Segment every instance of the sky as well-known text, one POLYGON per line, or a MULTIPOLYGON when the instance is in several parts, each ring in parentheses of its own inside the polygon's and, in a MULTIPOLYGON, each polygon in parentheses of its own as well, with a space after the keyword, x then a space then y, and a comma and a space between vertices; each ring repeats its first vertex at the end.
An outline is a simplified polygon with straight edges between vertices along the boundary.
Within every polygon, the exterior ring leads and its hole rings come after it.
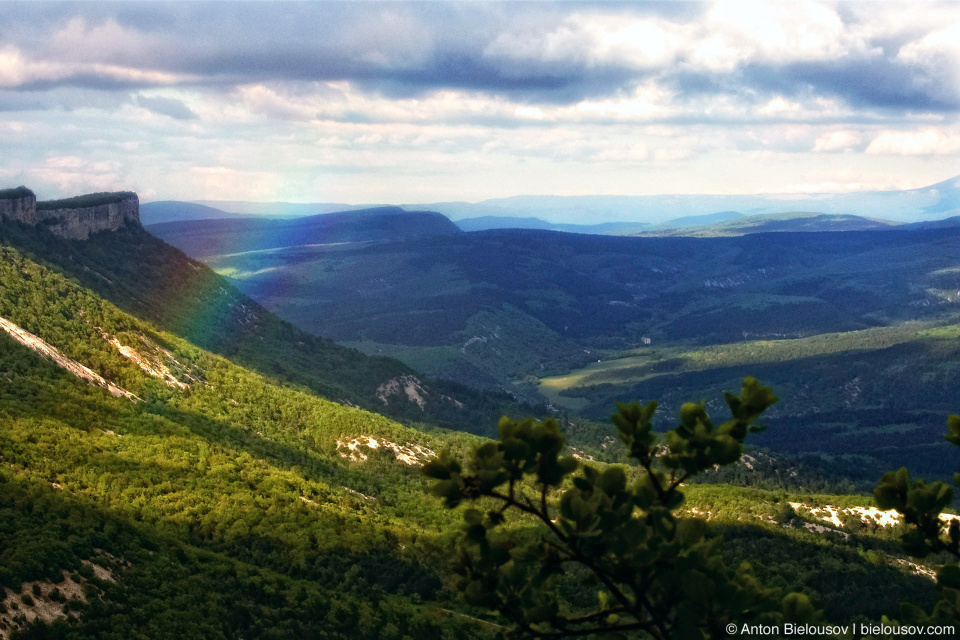
POLYGON ((917 188, 960 175, 960 2, 738 2, 709 3, 445 2, 86 2, 80 3, 0 2, 0 187, 27 184, 43 199, 107 190, 136 190, 143 201, 171 199, 368 203, 472 201, 517 195, 808 193, 917 188))

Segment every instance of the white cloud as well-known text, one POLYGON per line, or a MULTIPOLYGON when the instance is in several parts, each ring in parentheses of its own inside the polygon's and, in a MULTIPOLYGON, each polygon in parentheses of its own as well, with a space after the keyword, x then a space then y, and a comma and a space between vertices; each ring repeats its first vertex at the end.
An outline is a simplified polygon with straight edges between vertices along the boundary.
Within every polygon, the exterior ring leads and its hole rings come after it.
POLYGON ((866 154, 883 154, 909 156, 936 155, 950 155, 960 152, 960 135, 954 132, 946 132, 932 127, 917 131, 884 130, 873 139, 866 149, 866 154))
POLYGON ((960 18, 955 17, 955 21, 929 33, 920 40, 909 43, 900 49, 897 56, 901 61, 923 70, 927 77, 931 78, 928 89, 931 93, 942 100, 955 102, 960 100, 960 18))
POLYGON ((771 2, 737 0, 715 2, 699 24, 626 14, 613 15, 608 12, 577 12, 545 30, 541 24, 525 24, 500 34, 487 45, 483 52, 485 57, 505 63, 565 63, 597 67, 603 65, 620 65, 637 69, 664 69, 671 65, 712 70, 729 70, 746 61, 778 62, 791 61, 830 60, 870 49, 863 36, 845 24, 833 6, 816 2, 771 2))
POLYGON ((849 150, 861 144, 862 140, 861 136, 858 132, 850 130, 835 130, 823 134, 818 137, 814 144, 813 150, 817 152, 828 152, 849 150))
POLYGON ((738 51, 740 60, 760 58, 766 61, 828 60, 842 57, 866 48, 862 39, 848 28, 832 6, 821 3, 804 1, 784 2, 768 2, 757 0, 723 0, 714 4, 705 21, 703 33, 708 34, 703 40, 712 44, 705 49, 700 49, 700 53, 719 50, 725 52, 728 58, 738 51))

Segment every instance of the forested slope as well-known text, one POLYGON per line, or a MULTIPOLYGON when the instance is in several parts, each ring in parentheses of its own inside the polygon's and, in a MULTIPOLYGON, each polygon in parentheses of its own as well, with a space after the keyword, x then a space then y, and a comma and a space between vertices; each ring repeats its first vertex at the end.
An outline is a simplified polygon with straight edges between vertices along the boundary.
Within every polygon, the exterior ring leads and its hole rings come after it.
POLYGON ((374 410, 407 421, 418 421, 476 431, 484 429, 504 413, 533 411, 502 394, 479 393, 462 385, 427 380, 396 360, 383 357, 370 357, 298 329, 282 321, 236 289, 200 262, 196 262, 138 227, 130 226, 113 233, 96 234, 84 242, 63 240, 43 231, 9 223, 0 225, 0 243, 16 247, 27 256, 54 267, 127 312, 174 333, 203 348, 219 354, 281 382, 303 385, 330 399, 374 410), (404 393, 406 386, 412 386, 416 394, 404 393))
POLYGON ((413 606, 408 596, 431 599, 440 585, 437 544, 452 525, 451 516, 423 499, 419 469, 396 459, 389 446, 409 448, 422 458, 430 451, 470 441, 464 436, 430 436, 376 415, 281 386, 127 314, 56 273, 7 248, 0 250, 0 315, 131 394, 118 397, 79 378, 5 334, 0 335, 0 449, 3 511, 0 583, 18 593, 23 582, 62 584, 62 570, 91 585, 77 597, 97 602, 86 609, 81 637, 120 637, 132 627, 154 630, 154 637, 226 637, 254 635, 273 637, 383 637, 383 626, 393 624, 398 638, 414 630, 438 637, 461 627, 455 618, 413 606), (349 460, 351 442, 378 443, 361 466, 349 460), (82 561, 92 560, 112 575, 89 576, 82 561))

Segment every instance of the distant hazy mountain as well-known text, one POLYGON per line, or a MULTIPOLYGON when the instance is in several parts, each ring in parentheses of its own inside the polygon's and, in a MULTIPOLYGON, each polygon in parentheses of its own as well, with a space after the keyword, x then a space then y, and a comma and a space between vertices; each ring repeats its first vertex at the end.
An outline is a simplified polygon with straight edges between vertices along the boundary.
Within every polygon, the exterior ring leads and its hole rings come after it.
POLYGON ((743 216, 703 226, 692 226, 676 225, 674 220, 633 235, 658 236, 680 236, 703 237, 739 236, 750 234, 773 232, 799 232, 855 231, 891 229, 903 226, 889 221, 878 220, 852 215, 838 215, 804 212, 791 212, 780 214, 765 214, 750 216, 743 216))
POLYGON ((456 222, 457 226, 464 231, 481 231, 495 229, 537 229, 589 234, 616 235, 624 235, 639 232, 649 227, 648 223, 619 222, 611 222, 589 225, 552 223, 538 218, 519 218, 500 216, 482 216, 484 217, 460 219, 456 222))
POLYGON ((373 241, 407 240, 429 236, 459 234, 461 230, 447 218, 435 212, 409 212, 397 207, 380 207, 371 209, 332 213, 289 219, 276 219, 251 216, 240 218, 183 221, 146 226, 151 233, 191 255, 204 256, 238 253, 304 245, 373 241))
POLYGON ((178 201, 158 201, 140 204, 140 222, 145 225, 188 220, 211 219, 218 219, 234 217, 236 215, 219 209, 197 203, 178 201))
POLYGON ((737 219, 744 217, 742 213, 735 211, 723 211, 717 213, 693 216, 688 216, 675 218, 664 223, 665 226, 676 227, 684 227, 710 225, 737 219))
POLYGON ((480 231, 494 229, 519 228, 520 229, 543 229, 552 230, 554 225, 548 221, 533 217, 481 216, 482 217, 460 219, 456 221, 457 226, 464 231, 480 231))
MULTIPOLYGON (((600 225, 617 223, 669 225, 673 227, 699 226, 743 216, 801 211, 812 211, 832 215, 849 215, 908 223, 938 220, 960 214, 960 175, 920 189, 842 193, 723 195, 689 194, 638 196, 546 196, 526 195, 486 200, 475 203, 457 201, 400 205, 405 209, 436 211, 459 223, 464 230, 515 228, 560 230, 583 233, 617 234, 634 232, 600 225), (577 225, 564 229, 563 225, 577 225)), ((202 200, 193 202, 169 202, 143 204, 154 218, 144 217, 146 224, 186 219, 221 218, 233 214, 289 218, 372 208, 380 205, 332 203, 302 203, 202 200)))
POLYGON ((233 214, 252 215, 271 217, 285 217, 290 218, 308 216, 326 213, 375 208, 382 205, 372 204, 366 204, 354 205, 342 203, 302 203, 268 202, 229 201, 211 200, 199 200, 194 203, 214 207, 233 214))
POLYGON ((914 223, 907 225, 902 225, 906 228, 917 229, 942 229, 960 226, 960 215, 939 220, 914 223))
POLYGON ((662 223, 682 217, 712 215, 717 212, 736 211, 746 215, 780 213, 794 211, 813 211, 834 215, 852 215, 906 222, 940 219, 960 214, 960 175, 920 189, 839 193, 726 195, 685 194, 641 196, 544 196, 526 195, 486 200, 477 203, 453 202, 422 204, 415 206, 441 212, 454 220, 486 216, 507 217, 535 217, 555 223, 590 224, 598 222, 624 221, 662 223))
MULTIPOLYGON (((805 212, 792 212, 776 214, 759 214, 746 216, 734 210, 699 216, 686 216, 655 225, 641 223, 615 222, 591 225, 558 224, 537 218, 485 217, 457 220, 456 225, 465 231, 478 231, 498 229, 532 229, 603 235, 677 236, 707 237, 736 236, 767 232, 803 231, 853 231, 886 229, 898 227, 897 223, 850 215, 842 215, 805 212)), ((920 225, 953 226, 949 223, 931 222, 920 225)))

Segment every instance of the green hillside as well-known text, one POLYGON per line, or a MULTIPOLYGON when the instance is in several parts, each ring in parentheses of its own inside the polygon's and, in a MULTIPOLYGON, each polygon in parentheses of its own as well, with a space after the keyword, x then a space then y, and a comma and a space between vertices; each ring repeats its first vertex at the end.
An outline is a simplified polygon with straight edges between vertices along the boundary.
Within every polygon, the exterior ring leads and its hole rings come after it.
POLYGON ((530 413, 535 409, 516 403, 510 396, 477 392, 461 385, 427 380, 398 361, 383 357, 365 357, 356 351, 309 334, 282 321, 237 290, 203 264, 192 260, 139 228, 127 228, 111 234, 96 234, 87 241, 75 242, 59 239, 41 229, 28 229, 12 224, 0 225, 0 243, 16 247, 26 255, 60 270, 121 309, 185 338, 200 347, 219 354, 278 381, 307 387, 327 398, 373 410, 407 421, 420 421, 474 431, 486 429, 504 413, 530 413), (418 390, 415 398, 399 391, 410 381, 418 390))

